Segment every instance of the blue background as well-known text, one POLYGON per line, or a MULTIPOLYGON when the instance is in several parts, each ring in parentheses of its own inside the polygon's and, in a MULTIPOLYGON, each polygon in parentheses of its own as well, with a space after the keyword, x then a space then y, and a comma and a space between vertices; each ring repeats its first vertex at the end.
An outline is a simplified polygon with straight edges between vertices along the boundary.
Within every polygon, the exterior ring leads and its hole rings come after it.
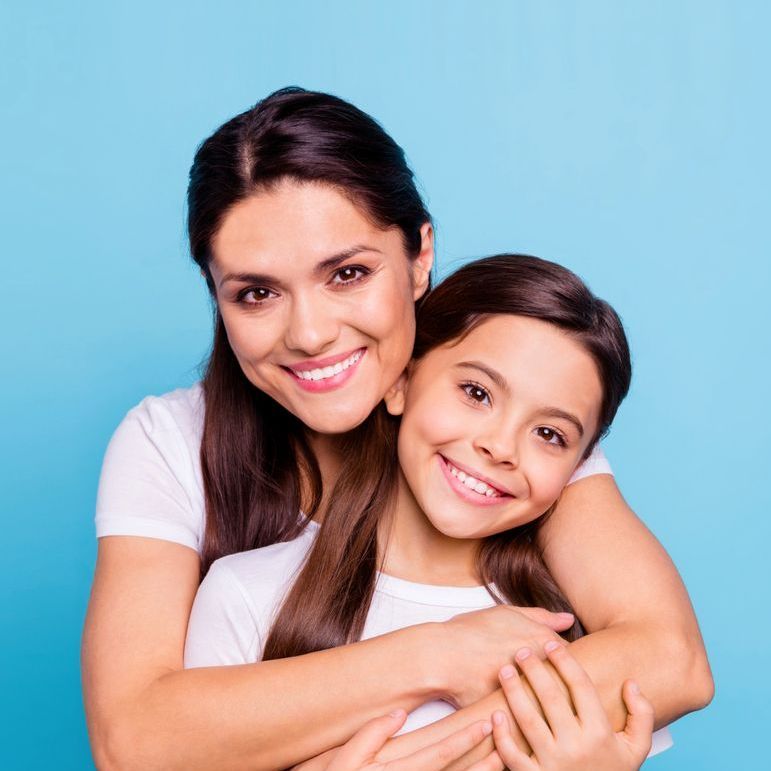
POLYGON ((769 13, 761 2, 325 2, 2 2, 0 9, 0 248, 2 255, 1 453, 3 532, 1 637, 3 768, 90 768, 79 681, 79 641, 95 554, 92 516, 101 458, 109 436, 128 408, 146 395, 193 383, 210 338, 210 310, 202 281, 189 264, 183 230, 186 176, 196 145, 222 122, 279 86, 296 84, 340 94, 375 116, 406 149, 438 224, 440 275, 468 258, 509 249, 530 252, 568 264, 617 307, 627 324, 636 366, 634 387, 606 445, 623 491, 676 560, 694 600, 714 669, 718 696, 705 712, 683 719, 674 729, 677 748, 650 762, 650 769, 758 769, 766 753, 768 678, 769 496, 769 289, 769 13))

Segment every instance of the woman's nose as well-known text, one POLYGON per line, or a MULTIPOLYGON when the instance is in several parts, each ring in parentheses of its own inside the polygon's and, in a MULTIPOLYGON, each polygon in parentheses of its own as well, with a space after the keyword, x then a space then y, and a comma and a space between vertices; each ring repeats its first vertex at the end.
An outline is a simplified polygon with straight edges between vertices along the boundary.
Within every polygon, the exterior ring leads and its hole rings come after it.
POLYGON ((298 296, 293 299, 285 333, 285 345, 291 350, 311 356, 324 352, 337 339, 339 332, 339 322, 332 311, 329 302, 314 303, 312 296, 298 296))

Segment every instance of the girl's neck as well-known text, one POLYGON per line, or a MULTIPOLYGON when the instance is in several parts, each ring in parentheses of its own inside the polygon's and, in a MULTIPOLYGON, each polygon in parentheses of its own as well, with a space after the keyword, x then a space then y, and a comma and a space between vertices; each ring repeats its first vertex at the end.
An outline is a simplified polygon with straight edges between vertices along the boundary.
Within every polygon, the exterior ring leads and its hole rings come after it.
POLYGON ((480 541, 469 539, 457 539, 446 536, 435 528, 419 506, 400 471, 398 490, 392 517, 386 518, 381 527, 379 536, 380 548, 384 555, 382 571, 399 578, 419 583, 453 586, 475 586, 480 584, 476 563, 476 556, 480 541))

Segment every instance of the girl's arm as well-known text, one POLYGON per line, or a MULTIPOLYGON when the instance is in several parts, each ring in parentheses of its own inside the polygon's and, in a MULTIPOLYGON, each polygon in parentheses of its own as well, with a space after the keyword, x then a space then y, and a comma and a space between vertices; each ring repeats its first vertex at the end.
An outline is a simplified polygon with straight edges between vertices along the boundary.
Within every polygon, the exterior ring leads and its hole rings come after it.
MULTIPOLYGON (((704 647, 688 594, 674 566, 661 545, 625 503, 611 475, 590 476, 566 487, 555 511, 540 533, 546 564, 590 633, 569 646, 571 652, 591 677, 614 731, 622 730, 627 714, 621 694, 623 681, 633 678, 654 706, 656 727, 664 726, 687 713, 705 707, 712 698, 714 686, 704 647)), ((383 751, 383 758, 402 755, 438 740, 466 724, 489 716, 495 709, 506 709, 505 697, 500 690, 469 707, 420 730, 392 739, 383 751)), ((468 760, 480 757, 493 746, 484 744, 468 760)))
POLYGON ((340 648, 283 660, 246 665, 183 670, 183 651, 189 612, 198 586, 199 562, 196 552, 178 544, 150 538, 115 536, 100 538, 95 579, 84 631, 83 650, 84 697, 94 758, 99 769, 151 769, 282 768, 345 742, 365 721, 400 707, 409 710, 434 697, 455 693, 462 698, 489 692, 498 670, 518 646, 539 638, 542 646, 555 633, 514 611, 497 607, 459 623, 446 625, 424 624, 340 648), (440 657, 435 652, 446 644, 440 657))

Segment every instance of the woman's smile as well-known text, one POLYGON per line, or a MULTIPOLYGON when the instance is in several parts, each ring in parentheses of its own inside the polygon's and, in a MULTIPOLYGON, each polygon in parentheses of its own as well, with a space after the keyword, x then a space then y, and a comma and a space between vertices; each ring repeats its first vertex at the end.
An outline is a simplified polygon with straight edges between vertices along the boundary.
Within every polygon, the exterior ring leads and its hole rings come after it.
POLYGON ((315 360, 308 360, 289 366, 283 367, 298 386, 304 390, 317 393, 335 390, 348 383, 358 370, 358 365, 367 353, 366 346, 350 352, 315 360))

